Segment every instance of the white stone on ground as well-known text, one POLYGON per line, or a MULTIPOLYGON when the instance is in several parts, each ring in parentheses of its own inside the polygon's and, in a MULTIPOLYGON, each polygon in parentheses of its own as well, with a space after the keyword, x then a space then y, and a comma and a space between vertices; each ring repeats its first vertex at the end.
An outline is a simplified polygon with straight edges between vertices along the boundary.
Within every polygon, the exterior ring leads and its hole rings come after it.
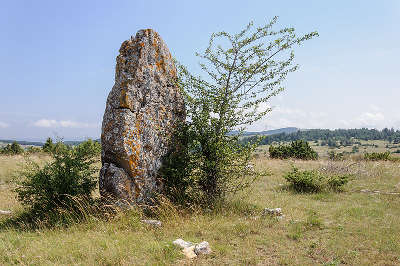
POLYGON ((187 248, 195 245, 194 243, 185 241, 182 239, 175 239, 177 240, 173 241, 173 244, 178 246, 182 248, 187 248))
POLYGON ((151 225, 158 227, 161 227, 162 225, 161 221, 157 220, 141 220, 141 222, 151 225))
POLYGON ((183 252, 186 257, 190 259, 197 257, 197 254, 195 252, 195 246, 192 246, 184 248, 182 252, 183 252))
POLYGON ((190 242, 185 241, 182 239, 176 239, 173 243, 173 244, 182 248, 184 249, 182 251, 186 257, 190 259, 194 258, 198 255, 206 254, 210 254, 211 253, 211 249, 209 243, 206 241, 197 244, 190 242))
POLYGON ((282 216, 282 212, 281 208, 277 208, 273 209, 269 208, 265 208, 263 212, 264 215, 278 216, 282 216))
POLYGON ((195 246, 194 251, 197 255, 204 254, 209 254, 211 253, 211 249, 208 242, 206 241, 204 241, 196 245, 195 246))

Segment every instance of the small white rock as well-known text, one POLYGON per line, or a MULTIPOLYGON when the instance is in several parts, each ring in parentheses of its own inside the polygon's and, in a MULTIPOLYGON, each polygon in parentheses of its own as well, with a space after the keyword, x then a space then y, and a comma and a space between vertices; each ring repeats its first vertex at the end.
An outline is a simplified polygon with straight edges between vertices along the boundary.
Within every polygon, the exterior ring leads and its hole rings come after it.
POLYGON ((264 215, 278 216, 282 216, 283 215, 282 212, 281 208, 269 209, 271 208, 265 208, 263 212, 264 215))
POLYGON ((252 164, 248 164, 245 168, 247 169, 245 170, 250 170, 250 171, 254 170, 254 166, 252 164))
POLYGON ((158 227, 161 227, 162 224, 161 221, 157 220, 141 220, 141 222, 151 225, 158 227))
POLYGON ((206 241, 204 241, 196 245, 195 246, 194 251, 197 255, 204 254, 209 254, 211 253, 211 249, 208 242, 206 241))
POLYGON ((9 215, 13 212, 9 211, 0 210, 0 214, 9 215))
POLYGON ((182 248, 188 248, 194 246, 195 246, 195 244, 190 242, 187 242, 182 239, 175 239, 177 240, 173 241, 173 244, 178 246, 182 248))
POLYGON ((195 250, 195 246, 189 246, 191 247, 187 247, 182 250, 182 251, 187 258, 192 259, 196 257, 197 257, 197 256, 194 250, 195 250))

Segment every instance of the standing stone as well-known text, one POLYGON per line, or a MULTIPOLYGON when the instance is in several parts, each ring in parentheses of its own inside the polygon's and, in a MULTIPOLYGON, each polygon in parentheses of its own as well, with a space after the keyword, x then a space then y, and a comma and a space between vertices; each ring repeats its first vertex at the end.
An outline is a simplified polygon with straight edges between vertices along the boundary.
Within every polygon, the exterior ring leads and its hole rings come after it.
POLYGON ((186 115, 184 101, 179 89, 176 85, 176 68, 168 48, 157 32, 150 29, 138 31, 135 37, 123 42, 116 60, 115 83, 107 99, 106 107, 103 119, 101 140, 102 144, 102 165, 99 183, 101 196, 110 195, 118 199, 122 199, 132 203, 148 203, 154 194, 160 191, 162 185, 157 174, 162 162, 162 157, 168 152, 170 139, 176 122, 185 120, 186 115))

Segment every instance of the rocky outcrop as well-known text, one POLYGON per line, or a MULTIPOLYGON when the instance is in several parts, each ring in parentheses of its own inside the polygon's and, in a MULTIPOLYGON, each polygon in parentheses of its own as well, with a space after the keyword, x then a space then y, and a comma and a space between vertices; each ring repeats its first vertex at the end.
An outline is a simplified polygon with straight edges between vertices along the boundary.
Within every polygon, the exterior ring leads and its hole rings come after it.
POLYGON ((102 144, 102 167, 100 173, 100 194, 108 195, 131 202, 144 203, 148 202, 155 193, 160 191, 162 185, 157 174, 162 162, 162 157, 168 152, 170 140, 176 122, 185 120, 185 108, 183 98, 176 84, 176 68, 168 48, 157 32, 149 29, 138 31, 135 37, 123 42, 116 60, 115 83, 107 99, 106 107, 103 119, 101 140, 102 144))

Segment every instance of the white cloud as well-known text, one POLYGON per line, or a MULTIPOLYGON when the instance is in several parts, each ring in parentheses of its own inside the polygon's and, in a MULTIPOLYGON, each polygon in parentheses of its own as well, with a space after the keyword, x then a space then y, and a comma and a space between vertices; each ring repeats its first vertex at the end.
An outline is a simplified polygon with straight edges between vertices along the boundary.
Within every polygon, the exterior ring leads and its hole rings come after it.
POLYGON ((9 125, 6 123, 0 121, 0 128, 7 128, 9 125))
MULTIPOLYGON (((254 124, 248 127, 248 131, 258 131, 281 128, 288 127, 295 127, 304 129, 317 128, 326 128, 330 129, 339 128, 363 128, 361 127, 382 129, 388 127, 400 128, 400 121, 398 117, 397 118, 384 113, 381 108, 375 105, 370 105, 367 111, 352 115, 338 116, 338 114, 333 114, 320 111, 307 111, 296 108, 276 107, 262 119, 254 124)), ((260 107, 260 110, 270 106, 267 105, 260 107)))
POLYGON ((374 113, 368 112, 364 112, 366 113, 362 113, 356 120, 357 121, 361 124, 363 125, 380 124, 380 123, 385 121, 385 117, 382 113, 378 112, 374 113))
POLYGON ((34 121, 34 126, 39 127, 43 127, 47 128, 54 127, 57 125, 57 121, 55 120, 41 119, 39 120, 35 122, 34 121))
POLYGON ((60 121, 49 119, 41 119, 37 121, 32 124, 37 127, 52 128, 60 127, 67 128, 95 128, 99 126, 96 124, 85 123, 68 120, 60 120, 60 121))
MULTIPOLYGON (((253 131, 258 131, 288 127, 309 128, 324 128, 328 127, 327 120, 327 114, 323 112, 308 112, 300 109, 294 108, 274 107, 273 110, 262 119, 257 122, 249 127, 248 130, 253 131)), ((266 108, 271 106, 266 105, 259 108, 263 110, 266 108)))
POLYGON ((368 112, 364 112, 357 116, 353 118, 350 118, 346 120, 341 120, 339 121, 342 126, 349 128, 349 127, 354 128, 360 128, 364 127, 369 128, 373 128, 382 129, 386 127, 397 127, 396 125, 397 123, 391 119, 385 116, 382 112, 378 111, 380 109, 376 108, 370 108, 375 110, 376 111, 368 112))

